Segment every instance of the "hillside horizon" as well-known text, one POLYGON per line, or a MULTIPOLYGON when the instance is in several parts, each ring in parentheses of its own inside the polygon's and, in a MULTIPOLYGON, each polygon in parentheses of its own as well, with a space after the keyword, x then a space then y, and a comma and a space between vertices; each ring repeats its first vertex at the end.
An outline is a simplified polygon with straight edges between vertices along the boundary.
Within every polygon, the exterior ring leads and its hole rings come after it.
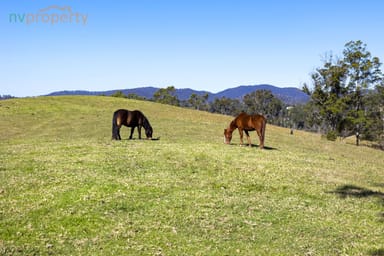
MULTIPOLYGON (((299 104, 304 104, 309 100, 309 96, 296 87, 279 87, 268 84, 259 84, 257 85, 241 85, 236 87, 230 88, 214 93, 204 90, 196 90, 188 88, 176 88, 176 95, 179 100, 188 100, 192 94, 203 95, 208 94, 208 101, 212 101, 218 98, 224 97, 234 99, 240 99, 245 96, 245 95, 258 90, 267 90, 271 91, 273 95, 281 100, 286 104, 294 105, 299 104)), ((115 89, 103 91, 74 90, 69 90, 57 91, 50 93, 44 96, 80 95, 104 95, 109 96, 119 91, 120 91, 126 95, 130 94, 134 94, 151 100, 155 92, 161 88, 149 86, 146 87, 140 87, 128 89, 115 89)))

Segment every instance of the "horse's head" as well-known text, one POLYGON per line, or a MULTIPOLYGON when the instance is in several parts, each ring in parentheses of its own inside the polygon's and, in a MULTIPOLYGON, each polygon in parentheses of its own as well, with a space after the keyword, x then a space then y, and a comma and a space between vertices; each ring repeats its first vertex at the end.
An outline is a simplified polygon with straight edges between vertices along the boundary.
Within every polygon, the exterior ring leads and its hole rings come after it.
POLYGON ((147 118, 144 115, 142 116, 143 120, 143 126, 145 130, 145 132, 147 139, 152 139, 153 130, 152 127, 149 122, 147 118))
POLYGON ((224 143, 229 144, 230 144, 232 137, 232 131, 231 133, 228 129, 224 129, 224 143))
POLYGON ((149 128, 145 130, 145 131, 147 139, 152 139, 152 135, 153 131, 152 127, 149 128))

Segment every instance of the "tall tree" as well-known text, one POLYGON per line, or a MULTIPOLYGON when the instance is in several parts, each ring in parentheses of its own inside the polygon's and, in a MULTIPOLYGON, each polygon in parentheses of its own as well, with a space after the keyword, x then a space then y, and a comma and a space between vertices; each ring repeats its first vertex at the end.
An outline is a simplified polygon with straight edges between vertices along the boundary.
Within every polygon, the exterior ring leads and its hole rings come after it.
POLYGON ((216 98, 210 105, 210 111, 216 113, 218 113, 226 115, 236 115, 240 113, 242 108, 241 102, 237 99, 231 99, 229 98, 224 97, 220 98, 216 98))
POLYGON ((347 119, 349 124, 351 124, 356 136, 356 145, 359 145, 360 135, 368 121, 365 112, 364 100, 363 99, 367 89, 372 89, 382 82, 383 76, 380 68, 381 64, 379 58, 370 56, 372 55, 366 48, 366 44, 359 40, 357 41, 351 41, 346 44, 343 52, 344 58, 343 60, 344 64, 347 68, 347 77, 348 101, 349 109, 347 119))
POLYGON ((193 93, 188 100, 189 105, 193 108, 199 110, 208 110, 209 106, 208 101, 208 97, 209 97, 208 93, 203 94, 205 95, 200 95, 193 93))
POLYGON ((289 107, 287 108, 288 110, 289 126, 292 128, 299 129, 303 129, 305 128, 306 114, 305 105, 298 105, 296 106, 289 107))
POLYGON ((346 105, 344 97, 347 91, 345 84, 346 68, 341 60, 334 60, 331 54, 324 62, 324 66, 316 69, 316 71, 311 75, 314 87, 313 92, 305 85, 304 91, 306 91, 311 95, 311 99, 315 106, 317 106, 319 113, 322 118, 322 127, 327 132, 336 132, 341 121, 344 117, 345 113, 346 105))
POLYGON ((345 46, 343 53, 343 58, 335 60, 331 57, 325 60, 323 67, 317 69, 312 75, 312 79, 314 87, 311 91, 308 86, 304 86, 303 90, 311 95, 311 104, 318 109, 322 120, 324 130, 329 133, 342 133, 346 135, 355 134, 356 138, 356 145, 359 145, 360 135, 364 128, 368 124, 367 113, 364 106, 364 98, 367 94, 367 90, 373 88, 382 82, 383 77, 380 68, 381 63, 377 57, 372 58, 370 53, 366 49, 366 45, 359 41, 350 41, 345 46))
POLYGON ((283 109, 283 105, 282 101, 278 99, 268 90, 258 90, 243 96, 243 102, 246 107, 246 112, 255 114, 257 113, 265 115, 269 120, 270 123, 276 123, 281 110, 283 109))
POLYGON ((127 98, 127 96, 120 90, 118 91, 117 91, 111 95, 112 97, 123 98, 127 98))
POLYGON ((160 103, 172 105, 179 106, 179 101, 176 94, 176 90, 174 86, 169 86, 166 88, 162 88, 155 92, 153 96, 154 101, 160 103))
POLYGON ((384 84, 382 85, 377 85, 375 90, 370 91, 364 98, 364 103, 366 115, 366 124, 364 128, 363 133, 365 138, 373 141, 377 141, 381 148, 384 149, 384 84))

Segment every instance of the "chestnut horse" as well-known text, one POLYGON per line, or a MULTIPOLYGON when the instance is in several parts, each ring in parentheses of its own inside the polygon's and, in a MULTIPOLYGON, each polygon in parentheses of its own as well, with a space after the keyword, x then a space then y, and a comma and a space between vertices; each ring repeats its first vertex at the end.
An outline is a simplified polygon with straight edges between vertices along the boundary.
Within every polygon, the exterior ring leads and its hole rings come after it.
POLYGON ((112 126, 112 139, 121 140, 120 131, 121 126, 124 125, 128 127, 131 127, 131 131, 129 139, 132 139, 133 134, 135 127, 138 127, 139 139, 141 139, 141 128, 144 127, 147 139, 151 139, 152 137, 153 130, 148 120, 143 113, 138 110, 131 111, 124 109, 120 109, 115 111, 113 115, 112 126))
POLYGON ((226 144, 230 144, 232 137, 233 131, 237 128, 239 132, 240 136, 240 145, 243 145, 243 130, 246 134, 249 146, 252 146, 250 137, 248 132, 256 130, 259 138, 260 144, 259 148, 264 149, 264 143, 266 123, 266 119, 264 116, 256 114, 257 115, 249 115, 243 112, 242 112, 232 121, 227 129, 224 129, 224 140, 226 144))

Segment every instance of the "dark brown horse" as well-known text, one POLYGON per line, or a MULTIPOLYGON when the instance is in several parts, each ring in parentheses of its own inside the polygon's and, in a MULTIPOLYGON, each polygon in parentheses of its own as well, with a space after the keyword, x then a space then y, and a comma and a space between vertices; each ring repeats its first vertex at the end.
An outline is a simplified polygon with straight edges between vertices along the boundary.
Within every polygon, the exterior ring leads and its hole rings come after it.
POLYGON ((139 139, 141 139, 141 128, 144 127, 147 139, 151 139, 152 137, 153 130, 148 120, 143 113, 138 110, 131 111, 124 109, 120 109, 115 111, 113 115, 112 126, 112 139, 121 140, 120 129, 122 125, 129 127, 131 127, 131 131, 129 139, 132 139, 133 134, 135 127, 138 127, 139 139))
POLYGON ((231 142, 232 136, 233 131, 237 128, 239 132, 240 136, 240 145, 243 145, 243 130, 246 134, 249 146, 252 146, 250 137, 248 132, 256 130, 260 141, 260 148, 263 149, 264 147, 264 143, 266 123, 266 119, 264 116, 256 114, 257 115, 249 115, 243 112, 242 112, 232 121, 227 129, 224 129, 224 140, 227 145, 231 142))

